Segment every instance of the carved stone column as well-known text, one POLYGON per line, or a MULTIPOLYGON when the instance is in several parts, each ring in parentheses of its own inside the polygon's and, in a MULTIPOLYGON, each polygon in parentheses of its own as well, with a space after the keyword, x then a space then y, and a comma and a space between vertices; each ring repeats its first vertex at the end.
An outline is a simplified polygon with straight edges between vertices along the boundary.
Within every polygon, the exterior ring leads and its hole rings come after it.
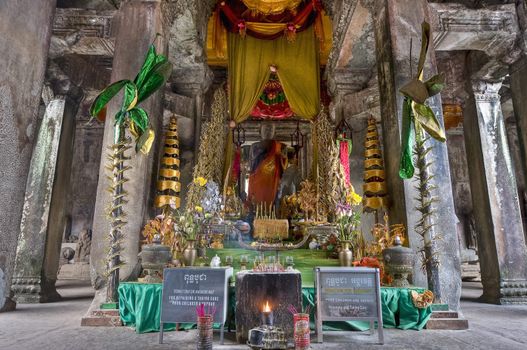
MULTIPOLYGON (((137 153, 132 149, 125 153, 132 158, 126 163, 132 167, 124 176, 130 180, 124 185, 124 189, 128 194, 128 202, 123 206, 127 216, 127 223, 123 229, 125 238, 122 244, 123 250, 121 257, 124 264, 119 271, 121 280, 137 277, 138 272, 136 268, 138 263, 139 241, 144 222, 153 201, 151 181, 155 180, 154 161, 162 135, 161 126, 163 115, 162 92, 157 92, 141 105, 149 114, 151 122, 156 133, 156 141, 152 151, 148 156, 137 153)), ((156 40, 156 48, 158 52, 166 53, 167 45, 165 40, 168 36, 165 27, 161 9, 162 1, 133 0, 122 3, 115 19, 115 49, 111 80, 112 82, 124 79, 134 79, 143 62, 148 48, 158 33, 164 35, 156 40)), ((96 289, 100 289, 104 285, 106 268, 107 237, 110 229, 107 214, 107 208, 111 199, 111 195, 107 190, 109 183, 105 166, 109 146, 113 144, 114 115, 119 110, 119 102, 117 98, 108 105, 103 141, 102 153, 93 224, 93 233, 91 251, 91 258, 92 280, 96 289)))
POLYGON ((475 81, 470 87, 474 93, 465 104, 464 129, 465 139, 476 225, 479 234, 478 243, 483 289, 483 301, 503 304, 527 302, 527 256, 514 170, 512 165, 498 91, 502 82, 475 81))
MULTIPOLYGON (((521 171, 525 174, 527 174, 527 56, 524 56, 510 67, 510 86, 512 98, 514 113, 516 121, 520 150, 520 160, 517 171, 521 171)), ((520 202, 527 203, 527 198, 520 198, 520 202)), ((525 192, 523 196, 527 196, 525 192)))
POLYGON ((11 283, 15 260, 16 249, 24 200, 24 194, 34 140, 39 103, 48 53, 52 19, 56 0, 41 0, 36 7, 33 0, 21 0, 14 2, 2 2, 0 10, 0 49, 2 56, 0 63, 0 117, 3 121, 0 125, 0 190, 2 194, 0 222, 0 310, 13 309, 15 305, 10 298, 11 292, 11 283))
MULTIPOLYGON (((78 108, 78 99, 74 99, 69 96, 50 96, 50 101, 45 98, 47 105, 31 160, 31 164, 27 184, 15 263, 15 269, 12 284, 12 290, 18 303, 31 303, 55 301, 61 298, 55 288, 59 263, 60 250, 65 221, 66 197, 69 188, 75 129, 75 118, 78 108)), ((49 87, 45 91, 52 91, 49 87)))
MULTIPOLYGON (((405 223, 408 228, 410 246, 416 251, 422 249, 422 240, 415 230, 416 223, 420 218, 420 213, 415 209, 417 206, 415 184, 414 180, 402 181, 398 175, 400 155, 401 124, 403 97, 399 92, 400 87, 411 79, 416 73, 422 21, 429 19, 428 2, 424 0, 385 0, 372 2, 375 34, 379 87, 381 99, 381 116, 388 190, 390 198, 389 212, 391 223, 405 223), (414 72, 410 72, 410 41, 413 37, 414 46, 412 59, 414 72)), ((456 230, 456 217, 454 208, 447 149, 446 144, 430 140, 427 145, 433 148, 426 156, 427 161, 433 164, 428 170, 435 176, 429 184, 437 187, 433 194, 439 200, 432 206, 436 212, 432 219, 434 235, 439 235, 443 238, 438 244, 438 257, 440 262, 438 279, 443 303, 448 303, 451 309, 458 310, 461 287, 459 245, 456 230)), ((429 51, 424 70, 425 77, 431 77, 437 70, 433 45, 429 51)), ((421 270, 422 261, 417 258, 414 266, 413 283, 417 285, 426 286, 426 279, 421 270)), ((441 95, 437 95, 427 101, 438 118, 442 123, 441 95)))

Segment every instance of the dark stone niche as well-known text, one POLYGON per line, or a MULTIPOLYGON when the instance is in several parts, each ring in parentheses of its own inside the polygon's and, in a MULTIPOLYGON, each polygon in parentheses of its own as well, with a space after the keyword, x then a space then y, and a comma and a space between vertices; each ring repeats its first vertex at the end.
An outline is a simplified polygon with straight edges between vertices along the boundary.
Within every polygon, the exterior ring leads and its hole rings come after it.
POLYGON ((288 305, 293 305, 297 310, 301 309, 302 302, 301 285, 301 274, 297 270, 290 272, 272 272, 266 273, 262 272, 244 271, 237 273, 236 278, 236 338, 239 343, 246 343, 250 329, 260 326, 262 323, 261 315, 264 304, 268 301, 273 312, 274 318, 274 325, 283 329, 288 340, 293 339, 293 316, 288 310, 288 305))

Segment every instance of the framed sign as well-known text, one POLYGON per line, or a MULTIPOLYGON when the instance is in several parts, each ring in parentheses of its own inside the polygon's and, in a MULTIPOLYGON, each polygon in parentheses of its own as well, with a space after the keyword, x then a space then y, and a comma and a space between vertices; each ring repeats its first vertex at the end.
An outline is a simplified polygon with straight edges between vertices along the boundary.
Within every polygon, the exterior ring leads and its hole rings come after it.
POLYGON ((317 340, 319 343, 323 342, 322 325, 323 321, 370 321, 370 330, 373 335, 374 329, 374 322, 378 321, 378 336, 380 345, 384 343, 383 333, 382 312, 380 297, 380 276, 379 269, 375 268, 355 267, 318 267, 314 268, 315 275, 316 303, 317 308, 315 317, 317 340))
POLYGON ((203 304, 207 307, 215 307, 216 311, 212 322, 221 324, 221 342, 223 345, 224 325, 227 317, 228 295, 228 290, 229 280, 233 273, 232 267, 209 268, 210 267, 189 267, 185 268, 170 268, 164 269, 161 307, 160 328, 159 343, 163 343, 163 337, 164 323, 196 323, 197 318, 196 309, 198 305, 203 304))

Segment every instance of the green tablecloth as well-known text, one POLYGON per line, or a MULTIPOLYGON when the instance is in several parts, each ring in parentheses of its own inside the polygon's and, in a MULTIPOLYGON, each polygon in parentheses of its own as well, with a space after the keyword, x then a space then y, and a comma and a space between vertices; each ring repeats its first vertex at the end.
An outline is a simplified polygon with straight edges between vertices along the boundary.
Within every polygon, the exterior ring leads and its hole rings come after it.
MULTIPOLYGON (((137 333, 154 332, 159 331, 162 284, 127 283, 121 283, 118 290, 119 294, 119 313, 124 325, 135 327, 137 333)), ((410 289, 402 288, 389 288, 381 287, 381 299, 384 328, 392 328, 420 330, 424 327, 432 312, 430 307, 423 309, 416 309, 411 301, 410 289)), ((366 322, 324 322, 324 330, 366 330, 370 325, 366 322)), ((304 287, 302 290, 304 306, 311 305, 314 311, 315 292, 313 287, 304 287)), ((231 291, 229 301, 229 314, 233 314, 235 302, 233 289, 231 291)), ((165 324, 165 330, 175 330, 175 324, 165 324)), ((192 328, 193 324, 183 324, 179 328, 187 329, 192 328)), ((314 315, 312 311, 310 320, 314 321, 314 315)), ((421 293, 422 289, 414 288, 421 293)), ((313 321, 310 327, 314 328, 313 321)))

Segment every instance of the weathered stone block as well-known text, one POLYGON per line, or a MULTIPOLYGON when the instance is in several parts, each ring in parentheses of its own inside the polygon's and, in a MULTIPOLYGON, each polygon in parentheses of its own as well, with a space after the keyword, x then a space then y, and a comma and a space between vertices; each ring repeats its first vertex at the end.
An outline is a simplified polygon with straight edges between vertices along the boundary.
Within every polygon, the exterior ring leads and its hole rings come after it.
POLYGON ((288 310, 288 306, 292 305, 299 311, 302 305, 301 282, 301 276, 300 272, 296 270, 292 272, 261 273, 263 272, 244 271, 240 272, 236 275, 236 338, 239 343, 246 343, 249 330, 262 324, 261 314, 264 304, 268 301, 273 312, 274 318, 274 325, 282 328, 285 332, 287 339, 292 339, 293 335, 293 319, 292 315, 288 310))
POLYGON ((62 265, 59 270, 58 279, 72 279, 79 280, 90 281, 90 267, 89 263, 79 262, 81 263, 66 264, 62 265))
POLYGON ((427 322, 426 329, 431 330, 433 329, 438 330, 464 330, 468 329, 468 320, 464 319, 452 318, 432 318, 427 322))
POLYGON ((95 309, 90 312, 85 316, 81 320, 81 326, 93 326, 110 327, 114 327, 123 326, 119 315, 119 311, 116 309, 95 309))

